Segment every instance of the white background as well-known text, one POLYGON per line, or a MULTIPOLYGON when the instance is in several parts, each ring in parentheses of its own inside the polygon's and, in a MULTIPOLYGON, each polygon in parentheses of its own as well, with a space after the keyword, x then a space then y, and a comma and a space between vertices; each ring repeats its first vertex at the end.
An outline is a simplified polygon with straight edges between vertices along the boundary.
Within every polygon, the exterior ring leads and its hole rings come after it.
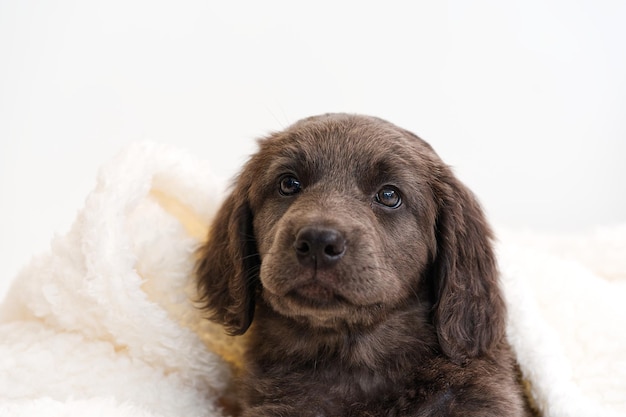
POLYGON ((338 1, 132 1, 0 0, 0 296, 19 269, 35 254, 46 250, 52 236, 66 232, 94 185, 98 169, 129 142, 147 139, 185 147, 214 167, 219 175, 230 178, 255 148, 255 139, 305 116, 336 110, 381 116, 424 137, 478 195, 493 223, 524 229, 558 232, 575 232, 626 221, 626 2, 593 0, 575 1, 338 1))

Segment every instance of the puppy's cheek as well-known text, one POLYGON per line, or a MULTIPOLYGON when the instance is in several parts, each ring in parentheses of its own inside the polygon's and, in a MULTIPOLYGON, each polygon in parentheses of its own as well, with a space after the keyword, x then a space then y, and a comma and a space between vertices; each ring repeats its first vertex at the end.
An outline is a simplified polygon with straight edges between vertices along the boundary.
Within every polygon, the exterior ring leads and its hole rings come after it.
POLYGON ((276 240, 282 237, 284 240, 283 232, 280 226, 283 220, 277 210, 272 207, 264 207, 255 212, 254 223, 254 233, 258 251, 262 260, 264 260, 267 254, 273 253, 276 249, 276 240))
POLYGON ((280 261, 285 257, 278 253, 268 253, 263 258, 259 275, 262 286, 272 294, 279 296, 284 296, 292 289, 296 280, 294 278, 295 272, 288 262, 280 261))

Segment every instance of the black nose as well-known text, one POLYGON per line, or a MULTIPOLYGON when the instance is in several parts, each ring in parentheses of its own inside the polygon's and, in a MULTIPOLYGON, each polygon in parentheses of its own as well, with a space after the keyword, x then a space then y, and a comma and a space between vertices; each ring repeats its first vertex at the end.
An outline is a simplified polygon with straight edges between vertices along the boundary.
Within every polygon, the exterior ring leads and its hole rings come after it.
POLYGON ((331 266, 339 260, 344 254, 346 249, 346 245, 345 239, 342 233, 333 228, 323 227, 311 226, 300 229, 295 239, 294 246, 299 262, 304 266, 321 268, 331 266))

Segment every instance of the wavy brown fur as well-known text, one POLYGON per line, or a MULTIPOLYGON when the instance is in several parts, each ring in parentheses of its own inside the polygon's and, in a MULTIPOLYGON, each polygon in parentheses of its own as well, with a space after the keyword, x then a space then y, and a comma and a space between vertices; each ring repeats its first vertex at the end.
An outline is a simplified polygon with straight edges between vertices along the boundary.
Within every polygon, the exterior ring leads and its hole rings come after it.
POLYGON ((245 371, 241 383, 242 415, 247 417, 278 416, 502 416, 513 417, 530 415, 517 377, 516 365, 504 332, 505 308, 498 284, 498 273, 491 242, 491 232, 475 197, 453 174, 426 142, 409 132, 378 118, 341 114, 330 114, 307 118, 261 141, 259 151, 248 160, 213 224, 208 241, 201 251, 196 273, 204 304, 212 319, 224 325, 231 334, 249 336, 245 371))

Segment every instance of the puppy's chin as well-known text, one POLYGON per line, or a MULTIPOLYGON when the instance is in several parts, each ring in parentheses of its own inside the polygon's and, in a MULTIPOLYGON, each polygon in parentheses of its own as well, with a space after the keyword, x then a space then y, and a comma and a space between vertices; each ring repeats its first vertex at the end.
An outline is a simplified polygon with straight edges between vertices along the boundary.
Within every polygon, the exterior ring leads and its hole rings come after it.
POLYGON ((302 305, 308 305, 314 308, 324 308, 329 307, 343 303, 347 303, 347 300, 332 289, 322 284, 313 282, 296 288, 290 291, 287 296, 302 305))
POLYGON ((263 297, 271 308, 277 313, 313 327, 329 329, 342 329, 346 327, 354 327, 369 326, 383 320, 385 314, 383 305, 379 303, 368 305, 354 305, 340 295, 318 284, 309 284, 291 291, 284 295, 277 295, 266 289, 263 292, 263 297))

